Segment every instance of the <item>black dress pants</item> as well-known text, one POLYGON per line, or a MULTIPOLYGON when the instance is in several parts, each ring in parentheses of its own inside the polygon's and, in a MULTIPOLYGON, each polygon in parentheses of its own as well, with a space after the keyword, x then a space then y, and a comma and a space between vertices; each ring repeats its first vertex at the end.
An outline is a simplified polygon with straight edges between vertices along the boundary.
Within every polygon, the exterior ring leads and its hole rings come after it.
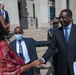
POLYGON ((71 75, 70 72, 69 67, 68 70, 67 75, 71 75))
MULTIPOLYGON (((68 67, 67 75, 71 75, 70 72, 69 68, 68 67)), ((62 75, 60 74, 58 73, 58 75, 62 75)))
POLYGON ((58 75, 58 52, 56 52, 53 56, 53 61, 54 71, 54 75, 58 75))

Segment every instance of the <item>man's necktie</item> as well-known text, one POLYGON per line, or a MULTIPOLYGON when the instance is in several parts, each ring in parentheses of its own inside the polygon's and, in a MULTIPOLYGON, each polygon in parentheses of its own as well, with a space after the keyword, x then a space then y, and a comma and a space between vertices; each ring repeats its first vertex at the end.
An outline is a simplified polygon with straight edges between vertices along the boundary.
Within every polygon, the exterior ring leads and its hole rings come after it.
POLYGON ((67 43, 68 43, 69 36, 68 33, 68 29, 70 28, 66 27, 64 28, 65 30, 65 35, 64 36, 67 43))
POLYGON ((17 41, 19 42, 19 54, 18 54, 24 61, 23 51, 22 44, 21 46, 21 41, 17 41))

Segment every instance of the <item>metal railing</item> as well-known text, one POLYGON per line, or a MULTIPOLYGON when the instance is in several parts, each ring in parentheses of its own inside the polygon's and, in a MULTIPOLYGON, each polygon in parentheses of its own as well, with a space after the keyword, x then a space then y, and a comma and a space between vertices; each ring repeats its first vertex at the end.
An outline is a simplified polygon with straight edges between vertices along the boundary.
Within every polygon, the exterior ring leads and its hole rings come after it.
POLYGON ((28 29, 30 25, 31 28, 34 26, 37 30, 38 26, 38 18, 36 17, 21 17, 20 22, 20 26, 25 29, 28 29))

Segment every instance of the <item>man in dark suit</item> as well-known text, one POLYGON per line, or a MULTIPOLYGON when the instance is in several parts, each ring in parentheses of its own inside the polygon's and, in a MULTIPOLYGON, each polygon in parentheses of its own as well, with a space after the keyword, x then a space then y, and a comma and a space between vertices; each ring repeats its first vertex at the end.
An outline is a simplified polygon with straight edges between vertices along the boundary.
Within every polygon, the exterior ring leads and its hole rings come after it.
POLYGON ((9 24, 10 22, 8 13, 4 8, 4 4, 1 4, 1 8, 0 11, 6 22, 7 23, 9 24))
MULTIPOLYGON (((61 11, 59 16, 59 20, 61 24, 61 28, 60 26, 54 33, 53 32, 55 40, 54 41, 55 45, 58 49, 58 69, 59 75, 75 75, 74 72, 74 67, 75 67, 76 69, 76 66, 74 66, 74 64, 75 62, 76 64, 76 24, 73 24, 72 17, 72 11, 69 9, 65 9, 61 11)), ((43 56, 41 60, 40 58, 40 63, 46 63, 49 58, 55 53, 54 50, 53 51, 51 46, 51 50, 47 50, 43 56)))
MULTIPOLYGON (((36 41, 32 38, 23 38, 22 33, 23 35, 23 31, 21 27, 16 27, 14 30, 14 35, 16 39, 17 40, 14 40, 11 42, 9 44, 14 51, 19 55, 20 51, 19 50, 19 40, 21 42, 22 48, 23 54, 22 52, 23 56, 21 56, 25 62, 27 64, 34 61, 34 60, 38 59, 36 51, 36 47, 43 46, 45 46, 50 45, 50 41, 36 41)), ((31 69, 27 71, 28 75, 34 75, 35 72, 35 75, 40 75, 40 69, 34 67, 32 68, 31 69)))

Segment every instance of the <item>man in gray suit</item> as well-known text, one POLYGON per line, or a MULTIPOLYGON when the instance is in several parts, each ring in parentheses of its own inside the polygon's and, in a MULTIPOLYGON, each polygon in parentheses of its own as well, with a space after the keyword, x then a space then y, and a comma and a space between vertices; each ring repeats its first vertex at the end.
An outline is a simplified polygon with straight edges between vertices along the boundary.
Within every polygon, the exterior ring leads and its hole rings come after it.
MULTIPOLYGON (((53 34, 55 36, 52 36, 56 39, 54 41, 55 45, 58 49, 58 70, 59 74, 57 75, 76 75, 74 74, 74 70, 73 66, 76 61, 76 24, 73 24, 72 17, 72 11, 69 9, 65 9, 61 11, 59 16, 59 20, 61 24, 61 28, 60 26, 53 34)), ((52 48, 51 46, 51 50, 47 50, 40 60, 39 59, 40 63, 46 63, 49 58, 55 53, 53 49, 52 48)))

